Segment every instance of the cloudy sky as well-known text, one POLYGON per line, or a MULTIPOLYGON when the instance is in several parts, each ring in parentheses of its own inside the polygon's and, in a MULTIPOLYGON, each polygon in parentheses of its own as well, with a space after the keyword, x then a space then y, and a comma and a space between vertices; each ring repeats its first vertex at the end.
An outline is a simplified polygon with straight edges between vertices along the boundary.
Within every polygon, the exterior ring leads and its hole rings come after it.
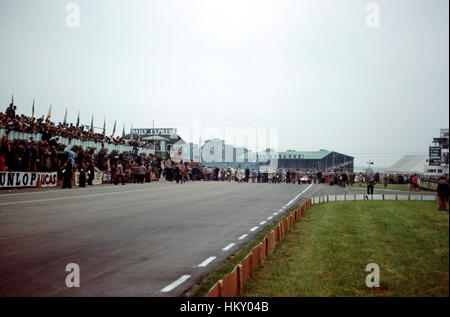
POLYGON ((67 107, 69 121, 75 122, 79 110, 82 123, 89 124, 93 114, 95 126, 102 127, 105 116, 110 134, 115 119, 120 133, 124 124, 128 132, 131 125, 136 128, 157 127, 179 127, 192 128, 194 120, 201 122, 202 128, 213 127, 221 131, 229 127, 265 128, 276 127, 279 132, 278 149, 316 150, 323 149, 335 150, 355 156, 357 166, 373 160, 376 166, 389 166, 404 154, 426 154, 430 141, 439 134, 439 129, 449 127, 449 5, 447 0, 400 1, 320 0, 232 0, 102 1, 98 0, 74 1, 79 9, 79 27, 74 19, 74 9, 65 11, 70 1, 52 0, 1 0, 0 5, 0 105, 5 109, 13 94, 19 113, 30 115, 32 102, 35 97, 37 115, 46 114, 49 104, 53 105, 52 120, 62 121, 67 107), (369 3, 375 4, 379 10, 378 28, 375 20, 376 10, 369 3))

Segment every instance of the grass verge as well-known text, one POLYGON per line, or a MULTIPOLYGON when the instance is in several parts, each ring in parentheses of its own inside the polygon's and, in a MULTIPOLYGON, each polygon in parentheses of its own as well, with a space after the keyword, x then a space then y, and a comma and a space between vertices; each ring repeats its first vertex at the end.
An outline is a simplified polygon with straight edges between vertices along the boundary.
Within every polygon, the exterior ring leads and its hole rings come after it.
POLYGON ((335 202, 312 206, 284 237, 271 254, 265 258, 263 265, 255 269, 253 276, 244 284, 243 295, 251 297, 348 296, 449 296, 449 213, 436 211, 436 202, 412 201, 354 201, 350 202, 335 202), (380 269, 380 288, 366 288, 365 280, 369 272, 365 272, 365 266, 370 263, 377 263, 380 269))

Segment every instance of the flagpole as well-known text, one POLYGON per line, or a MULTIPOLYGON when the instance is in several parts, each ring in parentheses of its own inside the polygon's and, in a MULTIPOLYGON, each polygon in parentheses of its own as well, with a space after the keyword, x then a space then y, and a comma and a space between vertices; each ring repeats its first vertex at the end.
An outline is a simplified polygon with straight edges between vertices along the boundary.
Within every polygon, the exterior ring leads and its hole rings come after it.
POLYGON ((112 137, 114 136, 116 127, 116 121, 118 120, 115 120, 113 128, 112 137))
POLYGON ((34 120, 34 109, 35 99, 33 98, 32 113, 32 120, 34 120))
POLYGON ((65 125, 67 121, 67 108, 66 106, 65 116, 64 117, 63 124, 65 125))

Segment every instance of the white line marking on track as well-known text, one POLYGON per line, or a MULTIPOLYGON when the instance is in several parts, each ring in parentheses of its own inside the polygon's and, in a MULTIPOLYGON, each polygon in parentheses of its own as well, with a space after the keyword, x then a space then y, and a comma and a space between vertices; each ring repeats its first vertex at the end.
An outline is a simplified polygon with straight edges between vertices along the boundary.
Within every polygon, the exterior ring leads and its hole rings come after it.
POLYGON ((278 212, 276 212, 272 214, 275 216, 278 215, 278 212))
POLYGON ((197 266, 199 267, 205 267, 217 257, 214 256, 212 256, 208 258, 204 261, 197 266))
POLYGON ((242 240, 248 236, 248 234, 244 234, 237 239, 242 240))
POLYGON ((183 275, 183 276, 179 278, 179 279, 172 283, 167 286, 160 291, 162 292, 169 292, 186 281, 188 279, 192 276, 189 275, 183 275))
POLYGON ((266 223, 268 221, 264 221, 260 222, 260 225, 262 225, 266 223))
MULTIPOLYGON (((19 192, 6 194, 0 193, 0 197, 14 196, 21 195, 27 195, 38 194, 53 193, 57 192, 59 193, 70 192, 75 193, 78 191, 86 191, 90 192, 98 190, 103 190, 103 189, 107 190, 112 189, 135 187, 139 187, 141 188, 145 186, 150 189, 154 187, 156 182, 151 182, 153 183, 135 184, 131 183, 127 183, 126 186, 118 186, 102 185, 97 187, 91 186, 84 188, 80 188, 76 186, 71 189, 65 189, 59 188, 55 190, 39 190, 23 192, 19 192)), ((170 182, 163 182, 156 184, 158 185, 169 184, 164 187, 171 188, 170 182)), ((196 185, 201 185, 200 183, 196 185)))
MULTIPOLYGON (((313 184, 310 184, 307 188, 295 197, 289 202, 285 205, 287 206, 291 205, 294 201, 298 199, 298 197, 299 197, 310 188, 313 184)), ((284 206, 283 208, 285 208, 284 206)))
POLYGON ((226 251, 232 248, 235 244, 236 243, 230 243, 230 244, 223 248, 223 249, 221 250, 226 251))
MULTIPOLYGON (((149 190, 166 189, 171 186, 156 187, 152 187, 143 185, 138 189, 129 189, 110 192, 111 191, 96 193, 91 193, 79 195, 74 195, 54 197, 38 199, 34 199, 21 201, 15 201, 1 202, 0 206, 4 206, 21 204, 25 204, 39 202, 52 202, 60 200, 76 199, 83 198, 91 198, 100 196, 105 195, 109 195, 131 193, 149 191, 149 190)), ((191 185, 184 187, 184 188, 200 186, 200 185, 191 185)), ((69 190, 62 189, 61 192, 68 192, 69 190)), ((183 188, 183 187, 179 186, 175 186, 178 188, 183 188)), ((76 194, 76 190, 71 192, 76 194)), ((47 191, 43 191, 39 193, 44 193, 47 191)), ((6 195, 0 195, 1 198, 6 195)), ((111 188, 119 189, 115 187, 111 187, 111 188)))
POLYGON ((271 216, 266 219, 269 220, 270 220, 274 217, 272 216, 271 216))
POLYGON ((258 226, 256 226, 251 229, 250 230, 250 231, 254 231, 259 228, 258 227, 258 226))

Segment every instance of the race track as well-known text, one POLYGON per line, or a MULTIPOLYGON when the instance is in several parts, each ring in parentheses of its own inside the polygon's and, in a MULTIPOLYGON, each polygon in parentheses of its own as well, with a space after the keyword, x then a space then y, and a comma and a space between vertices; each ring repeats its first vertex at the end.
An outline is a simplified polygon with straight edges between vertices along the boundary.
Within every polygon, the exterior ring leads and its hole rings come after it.
POLYGON ((10 193, 3 191, 0 196, 0 296, 178 296, 183 294, 221 263, 225 259, 250 241, 260 231, 281 217, 292 205, 300 203, 313 196, 364 193, 364 188, 345 188, 327 185, 269 184, 206 182, 201 181, 182 184, 160 182, 147 184, 107 185, 95 187, 10 193), (80 268, 80 288, 68 288, 65 282, 67 274, 66 265, 70 263, 77 263, 80 268))
POLYGON ((168 183, 113 185, 66 190, 60 189, 9 194, 4 192, 0 194, 0 296, 179 296, 193 286, 231 254, 247 243, 261 230, 283 214, 293 204, 304 201, 324 185, 228 183, 202 181, 182 184, 168 183), (68 288, 64 282, 68 274, 65 270, 68 263, 77 263, 80 268, 80 288, 68 288))

